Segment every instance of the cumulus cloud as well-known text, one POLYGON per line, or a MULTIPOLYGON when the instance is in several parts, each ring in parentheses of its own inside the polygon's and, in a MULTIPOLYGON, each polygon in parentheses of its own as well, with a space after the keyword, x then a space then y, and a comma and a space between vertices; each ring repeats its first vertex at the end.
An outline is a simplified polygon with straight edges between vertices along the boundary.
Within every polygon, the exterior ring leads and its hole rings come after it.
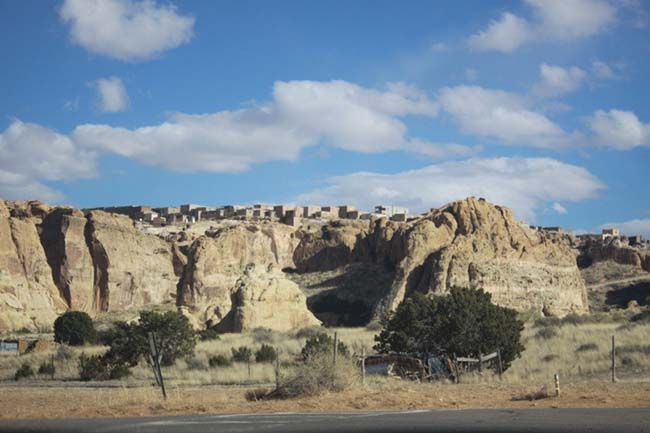
POLYGON ((193 36, 194 17, 178 15, 175 7, 169 4, 159 4, 153 0, 136 1, 132 0, 65 0, 59 12, 62 20, 70 25, 70 36, 72 41, 91 52, 126 61, 137 61, 146 60, 188 42, 193 36))
POLYGON ((361 172, 330 178, 326 187, 299 195, 295 201, 303 203, 350 203, 362 209, 371 209, 377 204, 385 202, 408 207, 413 212, 421 212, 467 196, 483 197, 495 203, 506 205, 513 209, 518 218, 533 222, 537 210, 554 201, 575 202, 593 198, 605 186, 584 168, 547 158, 472 158, 462 161, 450 161, 432 165, 420 169, 391 174, 361 172))
POLYGON ((558 66, 549 65, 544 63, 540 67, 540 80, 533 88, 533 93, 542 97, 555 97, 570 93, 578 89, 587 77, 587 73, 583 70, 575 66, 565 68, 558 66))
POLYGON ((433 43, 430 48, 432 52, 445 52, 449 50, 449 48, 445 43, 441 42, 435 42, 437 43, 433 43))
POLYGON ((567 214, 568 212, 566 208, 561 204, 557 202, 554 202, 552 206, 553 210, 559 214, 567 214))
POLYGON ((511 13, 505 13, 497 20, 493 20, 485 30, 471 36, 468 41, 470 48, 480 51, 499 51, 509 53, 514 51, 518 48, 532 39, 534 35, 529 23, 524 19, 518 17, 511 13))
POLYGON ((92 177, 95 173, 95 153, 81 147, 68 137, 52 130, 35 124, 14 120, 8 128, 0 134, 0 194, 4 198, 14 199, 35 198, 54 202, 58 202, 63 198, 62 194, 45 185, 42 181, 64 181, 92 177))
POLYGON ((646 239, 650 239, 650 219, 635 219, 627 221, 603 224, 600 229, 609 228, 618 228, 623 235, 631 236, 636 235, 642 235, 646 239))
POLYGON ((444 88, 440 91, 438 99, 442 110, 449 114, 464 132, 499 140, 502 144, 515 145, 525 145, 542 148, 552 148, 557 149, 580 144, 581 140, 580 134, 574 133, 568 134, 559 126, 544 115, 529 108, 527 100, 518 94, 497 90, 487 89, 477 86, 458 86, 450 88, 444 88))
POLYGON ((96 88, 98 96, 98 108, 103 112, 108 112, 110 113, 123 111, 129 106, 129 98, 125 87, 121 79, 114 76, 109 78, 98 79, 94 84, 96 88))
POLYGON ((509 12, 503 13, 499 19, 491 21, 486 29, 471 36, 468 40, 470 48, 480 51, 498 51, 506 53, 512 52, 529 43, 545 41, 570 41, 595 35, 603 31, 615 22, 617 17, 617 9, 614 4, 604 0, 526 0, 526 4, 532 9, 532 19, 526 19, 509 12))
POLYGON ((594 135, 594 140, 600 145, 620 150, 627 150, 641 146, 650 146, 650 123, 643 123, 634 112, 614 109, 608 111, 600 110, 596 111, 593 115, 587 118, 587 122, 594 135))
POLYGON ((353 152, 372 153, 399 150, 440 158, 451 156, 469 156, 478 149, 454 143, 437 144, 408 136, 402 117, 416 115, 431 117, 437 114, 439 105, 415 87, 401 83, 389 83, 385 90, 368 89, 345 81, 318 82, 310 81, 275 82, 272 101, 239 110, 197 115, 178 113, 162 124, 131 129, 113 127, 106 125, 79 125, 73 132, 74 140, 85 147, 135 158, 143 162, 175 170, 197 170, 227 172, 238 172, 248 169, 252 164, 277 160, 295 160, 303 148, 323 143, 353 152))

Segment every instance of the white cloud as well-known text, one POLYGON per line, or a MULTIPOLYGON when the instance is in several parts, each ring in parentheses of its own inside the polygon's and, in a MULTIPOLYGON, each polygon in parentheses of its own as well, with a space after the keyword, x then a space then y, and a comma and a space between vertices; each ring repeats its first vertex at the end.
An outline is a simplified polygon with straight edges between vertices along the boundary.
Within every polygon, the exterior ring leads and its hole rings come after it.
POLYGON ((540 64, 540 80, 533 88, 533 92, 537 95, 543 97, 555 97, 570 93, 578 89, 587 77, 587 73, 583 70, 575 66, 567 68, 545 64, 540 64))
POLYGON ((597 60, 592 62, 592 70, 595 76, 602 79, 612 79, 616 77, 615 73, 612 69, 607 63, 597 60))
POLYGON ((436 144, 408 136, 406 126, 400 119, 408 115, 435 116, 438 111, 438 105, 417 88, 401 83, 390 83, 384 91, 366 88, 344 81, 319 82, 309 81, 275 82, 272 102, 238 110, 196 115, 179 113, 163 124, 139 127, 133 130, 102 125, 81 125, 74 129, 73 136, 75 141, 89 148, 135 158, 143 162, 175 170, 197 170, 227 172, 238 172, 248 169, 251 164, 277 160, 295 160, 303 148, 324 142, 332 146, 356 152, 371 153, 399 150, 418 153, 432 157, 467 156, 475 153, 476 149, 456 144, 436 144))
POLYGON ((580 144, 581 138, 577 133, 568 134, 544 115, 529 108, 526 100, 519 95, 503 91, 487 89, 477 86, 459 86, 451 88, 444 88, 440 91, 438 100, 443 110, 451 116, 464 132, 499 140, 502 144, 521 145, 544 148, 553 148, 557 149, 580 144))
POLYGON ((533 33, 528 22, 524 19, 518 17, 511 13, 503 13, 499 20, 495 20, 491 21, 487 29, 477 34, 471 36, 468 41, 470 47, 475 50, 480 51, 497 51, 509 53, 514 51, 534 37, 533 33))
POLYGON ((509 12, 503 13, 499 19, 491 21, 486 29, 472 36, 467 40, 470 48, 480 51, 498 51, 506 53, 510 53, 525 45, 533 42, 552 41, 570 41, 595 35, 605 30, 617 20, 617 8, 610 2, 603 0, 525 0, 532 11, 533 16, 531 20, 520 17, 509 12))
POLYGON ((591 129, 594 135, 594 140, 600 145, 620 150, 628 150, 640 146, 650 146, 650 123, 643 123, 639 119, 633 112, 621 110, 613 109, 608 111, 598 110, 591 117, 587 118, 587 122, 591 129))
POLYGON ((567 209, 561 204, 557 202, 554 202, 552 206, 553 210, 559 214, 561 214, 563 215, 568 213, 567 209))
POLYGON ((98 108, 103 112, 119 112, 125 110, 129 104, 129 98, 121 78, 113 76, 108 78, 99 79, 94 83, 98 94, 98 108))
POLYGON ((603 224, 600 229, 609 228, 618 228, 623 235, 631 236, 636 235, 642 235, 646 239, 650 239, 650 219, 635 219, 627 221, 603 224))
POLYGON ((159 5, 153 0, 136 1, 132 0, 65 0, 59 12, 62 20, 70 25, 70 36, 73 41, 91 52, 126 61, 136 61, 149 59, 189 41, 193 36, 194 17, 178 15, 175 7, 169 4, 159 5))
POLYGON ((449 47, 444 43, 440 42, 435 42, 437 43, 433 43, 430 48, 432 52, 444 52, 449 51, 449 47))
POLYGON ((302 203, 350 203, 362 209, 372 209, 374 205, 385 202, 409 207, 412 212, 421 212, 467 196, 483 197, 495 203, 511 207, 518 217, 531 222, 535 220, 535 211, 553 201, 576 202, 592 198, 605 186, 584 168, 547 158, 475 158, 462 161, 451 161, 390 175, 367 172, 354 173, 329 179, 326 187, 302 194, 295 201, 302 203))
POLYGON ((94 152, 83 149, 68 137, 57 133, 50 129, 34 124, 14 120, 8 128, 0 134, 0 194, 4 198, 16 199, 35 198, 54 202, 59 201, 63 198, 62 194, 43 184, 42 181, 62 181, 92 177, 95 173, 95 156, 94 152))

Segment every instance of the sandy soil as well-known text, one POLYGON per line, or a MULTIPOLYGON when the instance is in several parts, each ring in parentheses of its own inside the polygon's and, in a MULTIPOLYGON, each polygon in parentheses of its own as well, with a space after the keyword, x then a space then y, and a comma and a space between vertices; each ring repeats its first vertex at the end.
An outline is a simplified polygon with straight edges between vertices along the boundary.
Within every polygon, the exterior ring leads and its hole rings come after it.
MULTIPOLYGON (((0 419, 84 417, 108 417, 221 413, 236 413, 306 411, 403 410, 408 409, 467 408, 592 407, 650 407, 650 382, 607 383, 603 382, 578 382, 562 385, 562 396, 533 401, 512 401, 512 397, 524 395, 539 390, 539 386, 518 386, 499 384, 422 384, 408 383, 398 380, 391 380, 380 384, 374 384, 364 387, 360 386, 340 393, 331 393, 291 400, 250 402, 245 399, 246 390, 241 388, 205 387, 190 389, 170 389, 168 401, 163 400, 158 390, 154 388, 54 388, 7 386, 0 387, 0 419)), ((554 394, 550 383, 549 394, 554 394)))

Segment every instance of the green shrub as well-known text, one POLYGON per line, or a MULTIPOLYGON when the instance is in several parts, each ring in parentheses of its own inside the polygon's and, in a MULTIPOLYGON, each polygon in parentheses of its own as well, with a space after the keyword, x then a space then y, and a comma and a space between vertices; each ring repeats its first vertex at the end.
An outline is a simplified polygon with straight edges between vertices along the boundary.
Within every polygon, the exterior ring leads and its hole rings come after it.
POLYGON ((199 356, 193 356, 186 359, 187 368, 190 370, 207 370, 209 367, 209 361, 207 357, 204 353, 200 353, 199 356))
POLYGON ((559 334, 557 329, 552 327, 547 327, 541 329, 537 332, 535 337, 539 339, 550 339, 558 336, 559 334))
POLYGON ((204 330, 202 330, 197 333, 199 340, 204 341, 210 341, 219 340, 220 336, 218 332, 215 327, 211 327, 213 328, 207 328, 204 330))
POLYGON ((22 327, 15 332, 18 334, 30 334, 32 332, 29 328, 25 327, 22 327))
POLYGON ((554 316, 548 316, 550 317, 545 317, 537 319, 534 324, 535 327, 554 327, 561 326, 562 322, 563 321, 559 318, 554 316))
POLYGON ((216 367, 227 367, 232 365, 232 363, 231 359, 230 359, 224 355, 220 354, 216 355, 211 356, 208 360, 209 364, 209 366, 213 368, 216 367))
POLYGON ((16 372, 14 376, 14 380, 16 381, 34 376, 34 372, 30 365, 26 363, 23 363, 19 369, 16 372))
POLYGON ((140 359, 149 360, 150 347, 148 337, 148 332, 154 332, 156 336, 156 341, 162 356, 161 365, 166 366, 172 365, 176 359, 193 355, 196 344, 196 335, 188 320, 182 313, 171 311, 161 313, 153 311, 141 311, 138 323, 116 322, 113 328, 104 335, 102 343, 111 347, 105 356, 110 364, 122 364, 132 367, 138 364, 140 359))
POLYGON ((108 380, 109 373, 108 372, 108 367, 100 355, 88 356, 87 357, 83 352, 79 358, 79 378, 81 381, 102 380, 108 380))
POLYGON ((82 353, 79 359, 79 378, 83 381, 89 381, 94 380, 98 381, 122 379, 130 374, 130 370, 125 364, 119 363, 111 363, 106 357, 98 355, 88 356, 82 353))
POLYGON ((482 290, 463 288, 451 288, 448 295, 428 297, 420 293, 416 293, 402 302, 386 322, 383 331, 374 339, 378 342, 374 349, 382 353, 407 352, 440 352, 472 357, 500 350, 504 370, 508 368, 513 360, 518 357, 524 348, 520 341, 524 325, 518 318, 516 311, 493 304, 489 293, 482 290))
POLYGON ((291 398, 316 395, 326 391, 333 392, 341 391, 359 382, 359 368, 351 357, 342 357, 337 360, 336 368, 334 367, 331 353, 321 352, 316 352, 305 361, 292 370, 290 374, 282 378, 279 389, 268 394, 266 398, 291 398))
POLYGON ((304 338, 307 339, 311 337, 315 336, 323 332, 322 327, 314 326, 310 327, 308 327, 302 328, 296 332, 295 337, 295 338, 300 339, 304 338))
MULTIPOLYGON (((317 355, 326 354, 332 355, 334 347, 334 339, 325 333, 321 332, 307 339, 304 347, 301 352, 301 356, 304 361, 307 361, 308 359, 317 355)), ((349 351, 347 347, 343 342, 339 341, 337 354, 344 357, 349 356, 349 351)))
POLYGON ((546 362, 550 362, 554 360, 559 358, 559 356, 554 354, 547 354, 549 355, 545 355, 542 359, 542 361, 546 362))
POLYGON ((235 362, 249 362, 253 354, 252 351, 249 347, 245 346, 242 346, 236 349, 234 348, 231 349, 232 353, 232 357, 235 362))
POLYGON ((262 346, 257 350, 255 354, 255 358, 256 362, 261 363, 271 363, 277 359, 277 351, 271 345, 262 344, 262 346))
POLYGON ((576 348, 576 352, 595 351, 599 349, 598 345, 595 343, 584 343, 586 344, 582 344, 576 348))
POLYGON ((38 373, 38 374, 47 375, 51 375, 55 374, 56 368, 55 370, 55 366, 53 362, 45 362, 47 363, 43 363, 39 366, 38 373))
POLYGON ((70 311, 63 314, 56 319, 54 323, 54 338, 56 342, 67 344, 74 346, 79 346, 88 343, 92 343, 96 341, 96 333, 94 329, 92 320, 87 313, 78 311, 70 311))

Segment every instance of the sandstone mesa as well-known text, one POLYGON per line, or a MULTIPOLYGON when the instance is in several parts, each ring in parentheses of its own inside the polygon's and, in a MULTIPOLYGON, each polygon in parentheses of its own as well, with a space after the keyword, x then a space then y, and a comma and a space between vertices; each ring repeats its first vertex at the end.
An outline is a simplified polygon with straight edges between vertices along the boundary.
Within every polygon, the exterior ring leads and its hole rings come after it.
MULTIPOLYGON (((214 326, 224 332, 240 332, 259 327, 286 330, 325 323, 347 325, 343 311, 370 321, 394 309, 406 297, 416 291, 442 296, 453 286, 480 288, 492 293, 494 302, 521 311, 560 316, 588 311, 585 286, 576 263, 576 256, 567 241, 517 222, 509 209, 473 197, 449 204, 407 221, 392 221, 384 217, 364 220, 333 219, 325 221, 301 220, 291 225, 270 221, 223 221, 204 226, 147 233, 127 217, 98 210, 84 211, 63 207, 50 207, 42 203, 0 201, 0 331, 50 327, 55 317, 68 309, 85 311, 91 315, 147 308, 180 308, 197 327, 214 326)), ((650 255, 631 256, 622 259, 650 269, 650 255)))

